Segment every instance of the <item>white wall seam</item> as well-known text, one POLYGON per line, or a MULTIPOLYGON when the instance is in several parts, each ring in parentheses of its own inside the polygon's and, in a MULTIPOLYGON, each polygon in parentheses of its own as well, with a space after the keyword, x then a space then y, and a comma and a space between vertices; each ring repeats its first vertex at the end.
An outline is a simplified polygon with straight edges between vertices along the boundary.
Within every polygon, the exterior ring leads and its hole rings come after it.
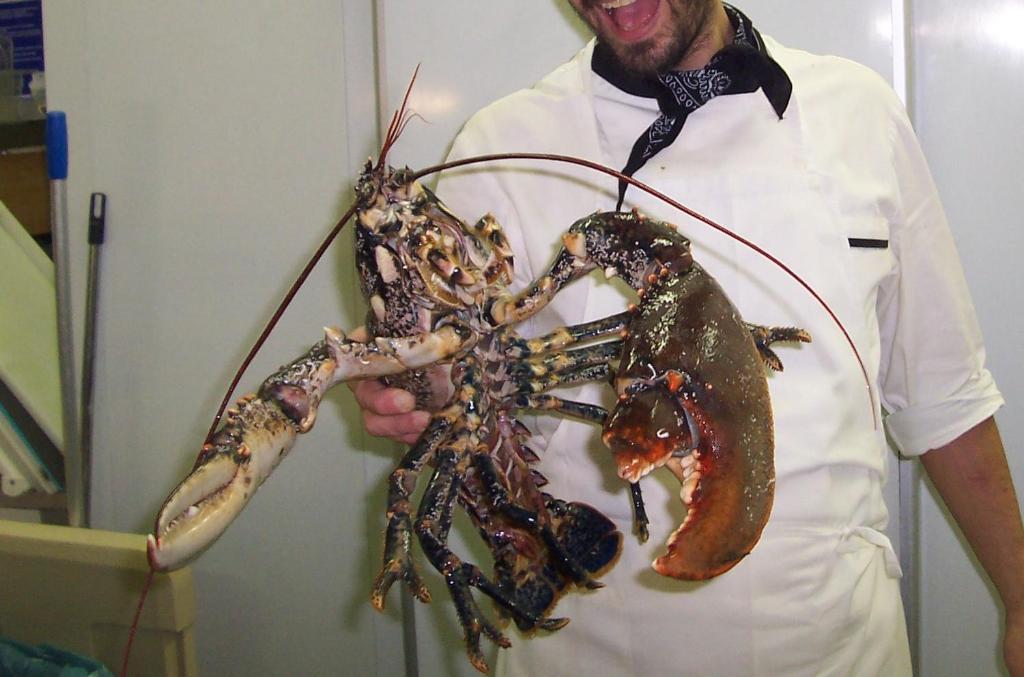
MULTIPOLYGON (((920 476, 915 459, 900 459, 898 463, 899 501, 898 511, 899 555, 904 575, 900 588, 906 617, 908 637, 914 673, 917 674, 920 668, 920 624, 920 591, 919 549, 918 528, 920 520, 919 502, 920 476)), ((892 34, 892 81, 894 90, 912 118, 910 95, 911 67, 908 57, 910 16, 909 0, 891 0, 892 34)))
POLYGON ((907 54, 909 9, 906 0, 892 0, 891 12, 892 20, 892 66, 893 86, 897 94, 906 107, 908 104, 908 82, 909 78, 907 54))
POLYGON ((374 65, 376 80, 375 92, 377 107, 378 137, 376 147, 380 148, 383 138, 384 130, 388 129, 390 114, 386 109, 389 91, 387 74, 388 74, 386 54, 386 8, 384 0, 375 0, 373 7, 373 26, 375 38, 374 65))

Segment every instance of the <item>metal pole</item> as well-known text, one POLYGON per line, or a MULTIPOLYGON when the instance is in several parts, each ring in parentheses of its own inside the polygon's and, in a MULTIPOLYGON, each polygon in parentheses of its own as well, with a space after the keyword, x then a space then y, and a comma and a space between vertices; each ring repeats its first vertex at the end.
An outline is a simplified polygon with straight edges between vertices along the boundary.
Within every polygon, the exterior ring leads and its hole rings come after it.
POLYGON ((48 173, 50 181, 51 215, 55 275, 59 365, 60 369, 63 434, 66 478, 65 483, 68 505, 68 518, 70 526, 85 526, 83 470, 79 448, 77 417, 75 368, 71 310, 70 278, 66 181, 68 173, 68 150, 66 118, 64 112, 52 111, 47 114, 46 136, 48 173))
POLYGON ((96 321, 98 316, 98 300, 100 247, 103 243, 105 234, 106 195, 102 193, 92 193, 90 200, 90 211, 88 237, 89 249, 83 346, 82 400, 80 422, 80 448, 84 505, 83 510, 84 525, 88 526, 90 522, 89 498, 91 494, 91 471, 93 415, 93 401, 95 374, 96 321))

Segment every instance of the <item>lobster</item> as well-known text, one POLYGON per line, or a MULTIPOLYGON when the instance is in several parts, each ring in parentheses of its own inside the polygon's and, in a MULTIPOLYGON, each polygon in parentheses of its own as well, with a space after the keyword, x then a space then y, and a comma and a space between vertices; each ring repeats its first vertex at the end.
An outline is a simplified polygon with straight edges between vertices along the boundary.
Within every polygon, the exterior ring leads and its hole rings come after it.
POLYGON ((594 589, 622 548, 622 533, 594 507, 548 495, 528 442, 531 433, 515 417, 524 410, 551 412, 601 425, 621 478, 630 483, 637 535, 646 540, 648 528, 638 481, 657 467, 665 467, 679 479, 687 514, 653 567, 663 575, 691 581, 717 576, 734 566, 754 547, 769 516, 774 495, 773 428, 765 368, 782 369, 770 345, 782 341, 810 342, 807 332, 793 327, 763 327, 745 323, 717 282, 693 259, 688 240, 673 226, 635 212, 594 213, 573 223, 547 272, 518 294, 511 292, 513 255, 500 225, 488 214, 472 225, 459 219, 408 169, 393 170, 383 159, 400 128, 394 122, 376 165, 368 162, 356 185, 356 262, 368 311, 369 341, 332 327, 308 352, 268 377, 254 394, 243 396, 204 445, 190 474, 168 495, 147 543, 153 571, 178 569, 212 544, 230 525, 302 433, 312 429, 323 394, 337 383, 374 377, 413 393, 420 407, 438 403, 426 370, 450 364, 452 391, 439 405, 425 431, 390 474, 383 565, 372 587, 371 602, 380 610, 393 583, 401 578, 421 602, 431 599, 411 555, 414 534, 430 564, 443 576, 464 632, 469 661, 481 672, 489 670, 479 646, 482 634, 503 648, 511 642, 478 608, 473 589, 492 599, 502 620, 512 619, 521 630, 557 630, 569 620, 549 616, 558 599, 572 588, 594 589), (541 310, 561 288, 598 268, 622 278, 640 298, 627 312, 528 339, 517 334, 516 326, 541 310), (493 555, 493 578, 449 549, 447 542, 456 504, 466 511, 493 555), (549 394, 552 388, 594 381, 610 381, 619 397, 612 411, 549 394), (410 499, 425 466, 434 469, 415 515, 410 499))

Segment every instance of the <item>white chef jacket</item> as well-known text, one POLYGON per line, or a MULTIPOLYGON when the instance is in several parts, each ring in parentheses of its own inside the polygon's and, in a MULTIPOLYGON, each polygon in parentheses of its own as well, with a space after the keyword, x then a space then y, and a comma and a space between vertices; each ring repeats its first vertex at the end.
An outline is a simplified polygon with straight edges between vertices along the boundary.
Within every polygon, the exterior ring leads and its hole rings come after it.
MULTIPOLYGON (((538 468, 551 482, 545 490, 562 499, 590 503, 614 520, 625 535, 623 554, 598 591, 568 593, 553 613, 573 620, 558 632, 514 639, 513 649, 499 652, 498 675, 910 675, 910 661, 898 585, 899 565, 884 531, 888 517, 881 491, 889 455, 879 418, 884 407, 887 430, 906 455, 941 446, 994 413, 1003 401, 984 365, 984 348, 950 233, 923 157, 900 102, 876 73, 844 59, 811 55, 766 39, 768 49, 794 82, 792 99, 781 122, 762 92, 717 97, 689 116, 678 139, 635 175, 754 242, 787 264, 825 299, 852 337, 867 368, 868 385, 849 345, 823 308, 800 286, 767 259, 635 189, 627 190, 625 205, 676 223, 693 243, 694 257, 717 278, 747 322, 803 327, 813 335, 813 344, 776 346, 786 371, 768 376, 775 419, 777 484, 774 508, 761 540, 752 553, 728 573, 705 583, 687 583, 660 577, 648 567, 686 511, 678 500, 679 483, 657 471, 642 482, 651 524, 651 540, 641 545, 633 535, 628 491, 592 425, 546 417, 533 418, 534 446, 544 450, 538 468), (888 248, 851 248, 849 238, 885 240, 888 248)), ((566 153, 621 168, 635 139, 657 116, 656 103, 618 91, 590 70, 593 42, 534 87, 504 98, 473 116, 453 144, 452 158, 506 151, 566 153)), ((574 166, 511 162, 450 172, 438 184, 439 197, 468 221, 491 211, 504 226, 515 251, 517 290, 542 274, 571 222, 596 210, 615 209, 617 180, 574 166)), ((595 274, 568 287, 521 332, 533 334, 618 312, 636 297, 628 290, 595 274)), ((558 392, 567 398, 615 405, 608 387, 594 384, 558 392)))

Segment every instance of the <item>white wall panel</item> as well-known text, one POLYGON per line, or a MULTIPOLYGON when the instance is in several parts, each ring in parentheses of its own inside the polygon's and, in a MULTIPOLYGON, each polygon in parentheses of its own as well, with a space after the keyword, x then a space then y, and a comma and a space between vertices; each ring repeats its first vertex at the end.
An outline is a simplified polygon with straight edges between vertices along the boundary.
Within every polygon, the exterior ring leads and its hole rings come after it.
POLYGON ((421 66, 409 106, 424 118, 412 121, 392 155, 393 163, 421 167, 441 162, 456 132, 471 114, 488 103, 520 88, 530 86, 577 51, 588 36, 567 3, 531 0, 524 2, 480 2, 476 0, 449 0, 443 3, 411 3, 400 0, 379 0, 381 81, 384 88, 383 111, 388 117, 400 103, 416 65, 421 66))
POLYGON ((734 3, 747 14, 759 29, 787 45, 820 54, 831 54, 846 57, 870 67, 892 83, 892 0, 831 0, 827 2, 808 0, 747 0, 734 3))
MULTIPOLYGON (((1024 138, 1019 129, 1024 116, 1024 44, 1018 39, 1024 29, 1024 5, 1018 0, 976 0, 970 3, 943 0, 913 2, 913 97, 916 126, 944 201, 985 336, 989 364, 1008 402, 997 416, 1018 489, 1024 485, 1024 379, 1019 356, 1024 327, 1019 292, 1024 282, 1019 256, 1024 247, 1024 221, 1020 207, 1020 161, 1024 154, 1024 138)), ((965 546, 952 535, 949 518, 930 494, 923 497, 921 535, 922 673, 930 676, 998 674, 999 610, 977 564, 965 556, 965 546)))
MULTIPOLYGON (((228 380, 273 307, 324 234, 350 200, 349 188, 357 162, 374 147, 372 111, 362 99, 346 97, 346 80, 355 92, 372 90, 372 30, 369 12, 331 0, 284 5, 272 1, 149 3, 116 0, 82 3, 55 0, 45 3, 50 107, 68 112, 71 154, 69 188, 78 262, 83 262, 88 193, 108 193, 109 219, 103 260, 95 425, 94 523, 101 528, 147 531, 161 500, 191 466, 228 380)), ((196 634, 201 672, 208 675, 309 674, 401 674, 402 660, 398 614, 377 615, 368 604, 368 589, 379 562, 383 477, 392 462, 389 450, 357 451, 366 447, 343 388, 324 403, 317 429, 305 437, 226 535, 194 565, 199 598, 196 634)), ((324 324, 354 325, 361 319, 346 246, 327 256, 245 378, 241 388, 254 388, 265 375, 318 340, 324 324)))

